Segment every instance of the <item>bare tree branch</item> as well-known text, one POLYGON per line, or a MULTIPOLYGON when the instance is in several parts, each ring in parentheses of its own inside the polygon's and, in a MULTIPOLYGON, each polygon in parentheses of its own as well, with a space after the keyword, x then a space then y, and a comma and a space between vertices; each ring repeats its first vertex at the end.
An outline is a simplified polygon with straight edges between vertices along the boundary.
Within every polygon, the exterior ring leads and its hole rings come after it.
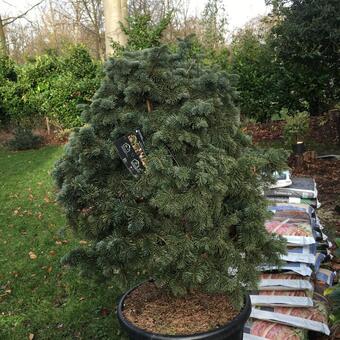
POLYGON ((27 15, 30 11, 41 4, 44 0, 42 0, 40 1, 28 9, 23 13, 15 17, 11 17, 4 19, 3 20, 3 26, 9 25, 10 24, 21 18, 22 18, 27 15))
MULTIPOLYGON (((95 35, 98 35, 96 31, 88 27, 87 26, 80 22, 80 26, 91 33, 95 35)), ((67 19, 72 20, 74 19, 64 13, 62 12, 57 9, 55 9, 55 11, 67 19)))
POLYGON ((1 1, 9 6, 14 7, 14 8, 16 7, 12 4, 4 0, 1 0, 1 1))

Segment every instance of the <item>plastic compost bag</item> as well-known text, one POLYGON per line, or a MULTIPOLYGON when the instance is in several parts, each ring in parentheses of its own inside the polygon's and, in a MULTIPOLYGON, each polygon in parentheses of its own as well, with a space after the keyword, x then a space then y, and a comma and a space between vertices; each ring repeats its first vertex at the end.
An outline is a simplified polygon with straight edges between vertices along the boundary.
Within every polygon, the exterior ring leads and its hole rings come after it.
POLYGON ((245 333, 249 333, 249 334, 257 336, 262 337, 269 340, 307 340, 307 331, 305 330, 292 327, 276 323, 266 321, 250 319, 247 323, 245 327, 245 333))

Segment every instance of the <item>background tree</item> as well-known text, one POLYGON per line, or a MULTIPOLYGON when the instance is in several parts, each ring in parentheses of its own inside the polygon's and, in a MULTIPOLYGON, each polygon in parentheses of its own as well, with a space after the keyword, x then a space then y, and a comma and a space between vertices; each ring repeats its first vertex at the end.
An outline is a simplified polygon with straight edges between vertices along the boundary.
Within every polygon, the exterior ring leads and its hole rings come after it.
POLYGON ((159 46, 164 32, 170 24, 172 17, 172 13, 170 12, 160 19, 159 23, 153 23, 152 18, 150 14, 135 15, 127 17, 126 24, 121 26, 122 30, 127 37, 127 44, 128 48, 134 50, 138 50, 155 46, 159 46))
POLYGON ((32 6, 28 9, 20 14, 14 17, 9 17, 3 18, 0 12, 0 53, 5 56, 9 55, 8 54, 8 50, 6 34, 5 30, 7 26, 15 22, 19 19, 23 18, 33 9, 41 4, 44 0, 39 1, 39 2, 32 6))
POLYGON ((224 5, 222 0, 208 0, 203 11, 202 15, 203 35, 202 40, 204 44, 210 48, 215 49, 225 44, 226 39, 227 27, 227 19, 225 10, 224 5))
POLYGON ((104 5, 105 27, 105 36, 106 56, 111 55, 114 51, 112 44, 112 42, 116 42, 125 47, 127 41, 125 33, 121 30, 121 23, 125 23, 128 13, 127 0, 103 0, 104 5))
POLYGON ((278 22, 272 29, 271 43, 277 54, 278 62, 292 75, 291 82, 287 83, 287 94, 296 104, 307 101, 312 114, 323 112, 339 99, 339 80, 340 58, 339 48, 340 42, 340 16, 334 14, 340 12, 340 2, 336 0, 276 0, 270 2, 274 7, 273 14, 279 18, 278 22))
POLYGON ((275 52, 268 41, 271 27, 271 23, 266 22, 264 18, 260 18, 250 23, 243 29, 234 34, 231 45, 231 61, 229 67, 230 71, 238 75, 238 89, 240 92, 240 99, 241 113, 248 117, 263 121, 269 120, 273 114, 278 114, 282 108, 290 104, 290 99, 285 97, 286 93, 285 87, 288 80, 286 71, 277 63, 275 52))

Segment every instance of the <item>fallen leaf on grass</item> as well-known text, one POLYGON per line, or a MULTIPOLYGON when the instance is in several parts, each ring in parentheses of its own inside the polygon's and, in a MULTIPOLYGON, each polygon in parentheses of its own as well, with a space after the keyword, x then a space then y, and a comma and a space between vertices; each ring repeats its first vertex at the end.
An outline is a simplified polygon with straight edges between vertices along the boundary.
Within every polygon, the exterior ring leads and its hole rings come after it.
POLYGON ((87 244, 87 241, 83 240, 81 240, 80 239, 79 244, 87 244))
POLYGON ((106 308, 101 308, 100 313, 102 316, 108 316, 110 313, 110 311, 106 308))
POLYGON ((37 212, 39 213, 36 213, 37 218, 40 220, 43 218, 43 214, 41 212, 37 212))
POLYGON ((45 195, 44 200, 46 203, 50 203, 51 202, 49 196, 47 195, 45 195))
POLYGON ((34 334, 32 333, 30 333, 28 337, 29 340, 33 340, 34 338, 34 334))
POLYGON ((18 208, 13 211, 13 215, 18 215, 20 212, 21 207, 18 208))
POLYGON ((54 242, 58 245, 62 245, 62 241, 57 240, 57 241, 54 242))
POLYGON ((55 256, 56 254, 57 253, 53 250, 49 251, 49 253, 50 256, 55 256))
POLYGON ((37 259, 37 256, 34 252, 30 251, 29 253, 29 257, 33 260, 37 259))
POLYGON ((47 269, 48 273, 51 273, 52 269, 52 266, 49 266, 47 269))

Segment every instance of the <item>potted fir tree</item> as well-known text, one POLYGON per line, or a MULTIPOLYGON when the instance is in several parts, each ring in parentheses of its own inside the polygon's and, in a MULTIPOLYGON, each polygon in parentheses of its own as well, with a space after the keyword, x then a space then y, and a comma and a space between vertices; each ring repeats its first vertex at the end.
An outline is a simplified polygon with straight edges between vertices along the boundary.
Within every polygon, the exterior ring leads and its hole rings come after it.
POLYGON ((309 113, 306 111, 300 111, 302 112, 297 112, 293 115, 286 115, 285 117, 286 123, 284 127, 284 136, 286 144, 291 146, 294 154, 298 155, 302 155, 305 151, 305 139, 307 134, 309 130, 309 113))
POLYGON ((283 153, 273 150, 261 151, 253 149, 250 140, 240 129, 239 114, 234 102, 237 97, 232 77, 217 68, 205 66, 199 57, 191 55, 190 41, 181 41, 176 52, 171 52, 165 46, 140 51, 125 53, 122 57, 108 60, 105 70, 106 75, 90 106, 84 108, 85 125, 74 132, 53 174, 59 189, 58 199, 65 208, 69 223, 77 231, 92 241, 92 247, 77 249, 65 256, 64 263, 83 265, 87 269, 100 270, 103 274, 124 289, 133 287, 149 279, 153 280, 138 286, 122 298, 118 310, 120 320, 132 339, 228 339, 241 339, 243 326, 250 313, 248 291, 256 287, 258 279, 258 266, 263 263, 277 263, 284 247, 280 240, 265 232, 266 203, 261 193, 264 185, 272 180, 271 174, 284 165, 283 153))

